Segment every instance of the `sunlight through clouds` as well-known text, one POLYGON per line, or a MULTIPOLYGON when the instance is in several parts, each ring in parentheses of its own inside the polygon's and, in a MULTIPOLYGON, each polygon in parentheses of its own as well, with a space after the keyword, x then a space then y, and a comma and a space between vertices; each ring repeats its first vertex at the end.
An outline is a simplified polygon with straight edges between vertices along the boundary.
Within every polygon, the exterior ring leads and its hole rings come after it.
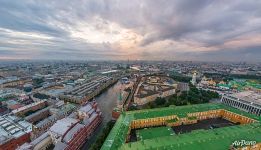
MULTIPOLYGON (((259 61, 261 44, 260 40, 261 30, 261 10, 260 12, 261 1, 255 0, 243 1, 245 0, 237 0, 228 2, 224 1, 217 1, 201 0, 194 2, 187 0, 133 0, 131 3, 126 0, 94 0, 86 0, 76 1, 66 0, 62 3, 57 0, 50 0, 42 1, 38 0, 24 1, 17 0, 11 1, 0 0, 0 12, 0 52, 1 58, 11 58, 15 56, 22 58, 51 59, 55 59, 58 57, 61 59, 110 59, 114 60, 121 59, 138 59, 143 60, 155 59, 160 60, 164 59, 175 60, 203 60, 207 58, 214 61, 218 61, 216 55, 225 56, 233 52, 233 59, 237 60, 239 58, 244 60, 259 61), (20 54, 23 50, 23 56, 20 54)), ((219 57, 220 60, 227 59, 226 57, 219 57)))

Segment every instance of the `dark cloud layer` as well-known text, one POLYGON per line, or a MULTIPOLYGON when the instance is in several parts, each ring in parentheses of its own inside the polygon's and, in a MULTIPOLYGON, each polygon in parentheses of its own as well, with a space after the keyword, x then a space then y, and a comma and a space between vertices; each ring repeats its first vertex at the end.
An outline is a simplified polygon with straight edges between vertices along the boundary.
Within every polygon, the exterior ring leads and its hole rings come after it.
POLYGON ((261 33, 261 1, 257 0, 243 0, 225 1, 199 0, 195 1, 187 0, 116 0, 65 0, 61 1, 57 0, 25 0, 27 1, 15 0, 10 1, 4 0, 0 0, 0 59, 10 59, 14 58, 21 59, 124 59, 159 59, 182 60, 191 60, 224 61, 228 60, 239 61, 260 61, 261 33))

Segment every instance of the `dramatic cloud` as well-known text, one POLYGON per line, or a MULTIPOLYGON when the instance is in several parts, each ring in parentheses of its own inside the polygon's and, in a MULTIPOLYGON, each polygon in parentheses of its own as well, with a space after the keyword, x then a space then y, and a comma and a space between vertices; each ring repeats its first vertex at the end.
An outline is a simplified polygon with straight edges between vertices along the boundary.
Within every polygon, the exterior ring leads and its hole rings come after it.
POLYGON ((15 0, 10 1, 4 0, 0 0, 0 59, 81 59, 85 60, 106 59, 131 59, 160 60, 164 59, 173 60, 196 60, 219 61, 260 61, 261 45, 261 0, 243 0, 225 1, 199 0, 195 1, 187 0, 116 0, 65 0, 61 1, 57 0, 25 0, 27 1, 15 0))

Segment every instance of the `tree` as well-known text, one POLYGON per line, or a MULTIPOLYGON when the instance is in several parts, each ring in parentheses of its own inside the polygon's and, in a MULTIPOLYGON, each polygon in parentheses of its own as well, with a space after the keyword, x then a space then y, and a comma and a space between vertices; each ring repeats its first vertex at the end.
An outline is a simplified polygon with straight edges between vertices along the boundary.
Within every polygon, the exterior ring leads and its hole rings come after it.
POLYGON ((156 105, 164 105, 166 101, 165 98, 157 97, 155 101, 156 105))
POLYGON ((115 121, 111 121, 113 120, 110 121, 107 123, 105 128, 103 128, 103 130, 100 134, 96 140, 94 144, 91 145, 90 150, 100 150, 102 146, 108 135, 113 127, 115 123, 115 121))
POLYGON ((40 85, 44 82, 43 78, 35 78, 31 81, 33 81, 33 85, 35 86, 39 86, 40 85))
POLYGON ((184 76, 180 75, 172 75, 174 74, 170 75, 170 77, 176 81, 183 82, 190 82, 191 78, 191 77, 184 76))

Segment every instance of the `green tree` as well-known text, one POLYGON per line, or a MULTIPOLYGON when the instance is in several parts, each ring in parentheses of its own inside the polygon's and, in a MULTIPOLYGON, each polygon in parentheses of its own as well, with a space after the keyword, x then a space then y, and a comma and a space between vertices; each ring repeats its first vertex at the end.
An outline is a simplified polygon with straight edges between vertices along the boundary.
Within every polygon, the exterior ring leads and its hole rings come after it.
POLYGON ((165 104, 166 101, 165 98, 158 97, 158 99, 157 97, 155 101, 156 105, 160 105, 160 106, 165 104))
POLYGON ((38 86, 42 84, 44 82, 43 78, 34 78, 33 80, 32 78, 33 84, 34 86, 38 86))

